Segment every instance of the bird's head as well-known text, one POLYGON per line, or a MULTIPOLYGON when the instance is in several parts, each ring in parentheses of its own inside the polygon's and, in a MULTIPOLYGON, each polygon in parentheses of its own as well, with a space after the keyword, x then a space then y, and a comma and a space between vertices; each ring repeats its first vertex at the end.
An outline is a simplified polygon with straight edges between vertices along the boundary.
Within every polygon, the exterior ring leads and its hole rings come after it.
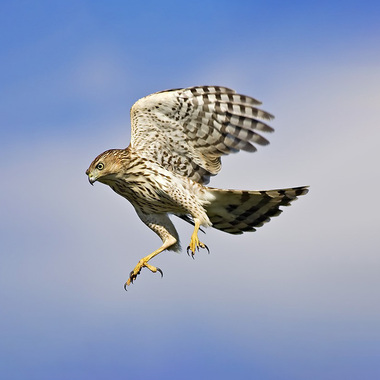
POLYGON ((101 183, 109 184, 114 181, 121 172, 123 161, 122 157, 125 150, 115 149, 110 150, 106 151, 96 157, 86 171, 86 174, 91 185, 96 181, 103 182, 101 183))

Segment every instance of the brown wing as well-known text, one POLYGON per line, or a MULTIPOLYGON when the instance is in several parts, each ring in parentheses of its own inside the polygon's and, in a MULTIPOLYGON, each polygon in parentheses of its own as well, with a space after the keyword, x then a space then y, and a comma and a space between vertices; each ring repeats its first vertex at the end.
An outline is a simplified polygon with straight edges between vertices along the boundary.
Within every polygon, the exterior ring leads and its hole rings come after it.
POLYGON ((166 168, 181 175, 186 176, 197 182, 204 184, 208 183, 210 175, 216 175, 221 169, 221 156, 242 150, 253 152, 257 148, 252 144, 265 145, 269 142, 257 132, 270 132, 274 130, 263 121, 274 118, 271 114, 257 108, 260 102, 248 96, 237 94, 234 90, 222 87, 212 86, 203 86, 164 91, 153 94, 138 100, 131 109, 131 121, 132 127, 131 146, 137 149, 145 156, 156 161, 166 168))

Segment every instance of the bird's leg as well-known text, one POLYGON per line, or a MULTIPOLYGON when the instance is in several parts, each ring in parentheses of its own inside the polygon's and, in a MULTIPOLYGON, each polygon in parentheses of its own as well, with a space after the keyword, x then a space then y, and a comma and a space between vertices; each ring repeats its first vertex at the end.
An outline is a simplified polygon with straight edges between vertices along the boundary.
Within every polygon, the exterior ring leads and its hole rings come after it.
POLYGON ((151 260, 151 259, 178 241, 175 238, 171 236, 171 237, 164 241, 163 245, 158 249, 149 255, 141 259, 135 267, 130 273, 130 277, 124 285, 125 290, 127 290, 126 288, 133 282, 140 273, 142 268, 145 267, 147 268, 154 273, 158 272, 162 275, 160 276, 163 277, 163 273, 161 269, 153 266, 147 263, 151 260))
POLYGON ((198 233, 200 226, 200 222, 199 220, 195 218, 194 221, 194 229, 191 238, 189 246, 187 247, 187 251, 188 255, 191 255, 194 259, 195 250, 199 250, 199 248, 206 248, 209 254, 209 250, 208 248, 204 243, 200 242, 198 237, 198 233))

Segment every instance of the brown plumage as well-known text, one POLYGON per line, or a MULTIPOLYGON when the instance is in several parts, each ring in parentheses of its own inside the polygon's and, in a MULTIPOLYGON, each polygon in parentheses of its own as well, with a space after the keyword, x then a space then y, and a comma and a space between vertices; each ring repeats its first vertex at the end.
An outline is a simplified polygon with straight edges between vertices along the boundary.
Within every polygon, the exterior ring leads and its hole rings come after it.
POLYGON ((204 86, 165 91, 150 95, 136 102, 131 109, 132 131, 131 143, 128 148, 108 150, 96 157, 86 172, 91 184, 97 181, 107 184, 116 192, 131 202, 142 221, 158 234, 163 242, 162 246, 151 254, 141 259, 130 275, 125 287, 135 279, 143 267, 162 273, 160 269, 148 264, 149 260, 164 250, 179 250, 179 237, 168 215, 172 213, 195 225, 188 251, 192 256, 198 248, 208 248, 197 239, 200 226, 210 226, 228 233, 239 234, 248 231, 253 231, 281 213, 280 206, 287 206, 299 196, 307 193, 307 187, 302 187, 265 191, 248 191, 215 189, 205 186, 211 176, 217 174, 221 168, 221 156, 241 150, 256 151, 254 144, 265 145, 269 142, 258 132, 273 132, 272 128, 265 122, 274 116, 257 108, 260 102, 247 96, 236 94, 233 90, 221 87, 208 87, 204 86))

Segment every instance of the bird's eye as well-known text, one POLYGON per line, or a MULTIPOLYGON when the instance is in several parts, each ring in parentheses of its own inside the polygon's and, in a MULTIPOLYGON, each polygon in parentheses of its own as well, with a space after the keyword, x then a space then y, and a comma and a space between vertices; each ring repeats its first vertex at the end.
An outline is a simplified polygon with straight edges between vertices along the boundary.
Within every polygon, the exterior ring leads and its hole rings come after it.
POLYGON ((96 166, 96 167, 98 170, 102 170, 104 168, 104 164, 102 163, 98 163, 96 166))

